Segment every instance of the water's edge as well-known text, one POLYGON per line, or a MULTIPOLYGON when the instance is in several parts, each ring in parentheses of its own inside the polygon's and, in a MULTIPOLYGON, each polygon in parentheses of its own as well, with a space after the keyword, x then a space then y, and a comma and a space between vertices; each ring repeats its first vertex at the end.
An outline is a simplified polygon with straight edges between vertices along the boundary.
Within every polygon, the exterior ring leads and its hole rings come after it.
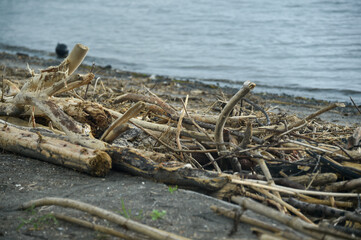
MULTIPOLYGON (((234 93, 242 86, 243 82, 239 81, 234 81, 223 79, 204 79, 188 77, 182 77, 162 75, 157 75, 149 73, 130 71, 126 69, 121 69, 113 66, 111 59, 95 57, 89 55, 84 59, 84 64, 91 66, 93 63, 98 66, 121 71, 128 72, 133 72, 144 76, 148 76, 154 79, 168 80, 172 80, 184 82, 190 81, 199 83, 200 84, 211 85, 215 87, 220 87, 230 93, 234 93)), ((310 91, 319 92, 326 92, 330 95, 336 89, 299 88, 298 87, 299 94, 290 94, 284 93, 278 94, 276 90, 283 90, 292 89, 292 87, 284 86, 267 86, 258 84, 254 92, 256 94, 261 96, 266 99, 282 99, 289 104, 316 105, 324 105, 331 102, 341 102, 336 100, 335 101, 322 99, 322 93, 320 98, 311 97, 304 94, 304 92, 310 91), (269 89, 273 87, 273 92, 265 91, 265 89, 269 89)), ((0 52, 8 53, 12 55, 22 55, 47 60, 53 60, 58 63, 62 59, 57 58, 55 53, 41 50, 32 49, 20 46, 13 46, 0 43, 0 52)), ((354 97, 353 99, 357 104, 361 104, 361 95, 359 99, 354 97)), ((348 106, 352 106, 351 100, 349 101, 342 101, 348 106)), ((356 90, 352 93, 359 93, 356 90)), ((344 90, 336 90, 340 92, 344 90)))

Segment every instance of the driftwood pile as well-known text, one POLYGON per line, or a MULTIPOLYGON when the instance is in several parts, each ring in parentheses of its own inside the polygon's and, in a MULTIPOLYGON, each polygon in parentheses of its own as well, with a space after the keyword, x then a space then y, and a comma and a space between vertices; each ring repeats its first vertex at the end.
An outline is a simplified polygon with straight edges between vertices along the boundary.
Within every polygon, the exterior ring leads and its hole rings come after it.
POLYGON ((200 114, 188 107, 188 95, 177 110, 149 90, 149 94, 126 93, 115 97, 110 100, 119 111, 110 109, 99 103, 84 100, 73 90, 80 87, 86 96, 90 84, 94 90, 100 84, 92 72, 83 75, 74 73, 83 60, 88 49, 79 43, 59 66, 46 68, 39 73, 31 72, 31 77, 20 89, 9 81, 2 79, 0 111, 0 145, 2 149, 54 163, 96 176, 105 176, 111 168, 146 177, 158 181, 204 192, 218 198, 233 201, 241 206, 271 218, 292 228, 296 233, 249 219, 238 212, 212 207, 214 211, 255 226, 255 232, 282 238, 336 239, 340 238, 355 239, 361 232, 360 226, 361 222, 359 193, 361 189, 361 129, 341 126, 315 121, 316 116, 343 105, 336 103, 327 106, 303 119, 286 115, 281 116, 265 110, 245 97, 256 85, 247 81, 231 99, 218 102, 221 112, 200 114), (30 119, 25 124, 18 119, 30 119))

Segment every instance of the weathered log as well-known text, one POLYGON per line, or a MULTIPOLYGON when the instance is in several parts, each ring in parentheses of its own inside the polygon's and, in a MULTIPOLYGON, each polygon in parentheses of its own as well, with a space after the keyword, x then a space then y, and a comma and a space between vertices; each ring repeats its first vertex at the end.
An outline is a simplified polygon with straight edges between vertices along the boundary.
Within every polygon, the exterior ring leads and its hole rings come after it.
POLYGON ((165 183, 203 190, 214 191, 221 189, 224 185, 230 181, 230 177, 226 174, 219 174, 214 172, 192 168, 186 164, 172 161, 166 162, 172 159, 163 154, 164 158, 162 159, 162 163, 157 163, 152 160, 155 156, 157 153, 144 152, 134 149, 127 148, 111 147, 105 151, 112 157, 113 163, 113 168, 116 170, 126 171, 135 175, 141 176, 165 183))
POLYGON ((287 202, 295 207, 300 209, 304 212, 316 217, 332 218, 335 217, 344 217, 349 220, 361 223, 361 217, 359 214, 327 206, 319 204, 315 204, 303 202, 293 198, 288 198, 287 202))
POLYGON ((78 201, 70 199, 62 198, 53 198, 49 197, 30 201, 25 203, 20 206, 20 209, 27 209, 31 207, 38 207, 40 206, 55 205, 75 209, 86 212, 93 215, 106 219, 111 222, 115 223, 125 228, 148 236, 152 239, 165 240, 186 240, 189 238, 185 238, 178 235, 161 230, 148 226, 124 217, 107 210, 85 203, 78 201))
MULTIPOLYGON (((21 148, 13 147, 6 143, 11 139, 3 130, 4 135, 0 135, 2 137, 1 145, 4 149, 60 165, 86 172, 90 171, 89 167, 78 166, 73 161, 82 160, 88 154, 81 154, 82 152, 89 153, 97 153, 108 161, 107 170, 100 173, 96 172, 96 175, 104 175, 110 168, 110 159, 106 152, 111 156, 114 169, 128 172, 132 174, 149 178, 162 182, 202 190, 215 191, 221 188, 230 181, 229 175, 202 170, 189 168, 186 164, 172 161, 175 160, 169 155, 153 152, 139 150, 132 148, 116 146, 110 146, 97 139, 91 139, 78 133, 79 140, 85 147, 72 144, 67 140, 69 136, 57 136, 54 134, 47 133, 47 136, 41 135, 13 127, 12 126, 10 132, 20 131, 20 138, 30 139, 32 141, 23 143, 19 141, 20 146, 28 144, 33 144, 30 150, 25 151, 21 148), (64 151, 64 147, 74 146, 79 152, 71 149, 69 153, 64 151), (70 159, 66 159, 60 154, 68 154, 70 159), (40 137, 42 143, 36 143, 40 137)), ((11 126, 9 125, 5 128, 6 122, 2 121, 1 129, 7 130, 11 126)), ((17 137, 13 143, 16 146, 17 137)), ((103 159, 95 159, 100 162, 103 159)))
POLYGON ((66 101, 66 99, 57 98, 53 100, 58 104, 61 102, 62 108, 64 112, 78 122, 85 124, 89 124, 91 128, 92 135, 98 139, 110 125, 112 122, 112 115, 101 106, 100 104, 87 101, 66 101))
POLYGON ((358 179, 347 180, 349 181, 343 181, 332 183, 326 186, 325 186, 324 190, 327 191, 336 191, 334 192, 343 191, 350 191, 355 190, 359 192, 361 191, 361 178, 356 178, 358 179))
POLYGON ((0 115, 3 116, 18 116, 23 113, 24 109, 24 108, 20 106, 16 106, 15 104, 8 103, 4 103, 0 102, 0 115))
MULTIPOLYGON (((317 230, 317 226, 305 222, 298 218, 286 215, 275 210, 271 208, 249 199, 242 197, 232 197, 232 201, 238 204, 245 209, 249 209, 255 212, 275 220, 292 228, 300 232, 308 235, 316 239, 334 239, 334 233, 322 233, 315 231, 315 227, 317 230), (312 227, 312 230, 307 229, 312 227)), ((350 235, 351 239, 355 239, 357 238, 352 238, 350 235)))
MULTIPOLYGON (((244 214, 242 214, 238 217, 237 221, 241 222, 261 228, 275 233, 279 236, 285 237, 285 239, 302 240, 310 240, 313 238, 308 238, 305 236, 300 237, 300 236, 290 231, 284 230, 283 229, 279 227, 260 220, 249 217, 244 214)), ((219 214, 223 215, 231 219, 235 219, 236 215, 235 211, 232 211, 222 207, 212 206, 211 205, 211 209, 215 212, 219 214)))
POLYGON ((318 174, 307 174, 300 176, 291 176, 286 179, 305 185, 309 184, 311 180, 313 180, 312 183, 313 186, 318 186, 337 181, 337 175, 334 173, 322 173, 318 174))
POLYGON ((66 167, 97 176, 105 176, 111 167, 111 159, 108 154, 103 151, 89 148, 78 145, 72 144, 67 141, 57 139, 41 135, 41 134, 23 130, 12 125, 0 119, 0 145, 2 149, 26 156, 31 157, 66 167))

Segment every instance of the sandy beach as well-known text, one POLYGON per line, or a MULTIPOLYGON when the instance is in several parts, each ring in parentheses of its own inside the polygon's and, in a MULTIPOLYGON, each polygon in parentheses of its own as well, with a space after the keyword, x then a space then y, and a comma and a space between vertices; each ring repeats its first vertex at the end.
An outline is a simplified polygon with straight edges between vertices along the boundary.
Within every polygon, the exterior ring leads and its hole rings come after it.
MULTIPOLYGON (((203 194, 183 189, 178 189, 172 193, 169 186, 140 177, 132 176, 125 172, 111 171, 105 178, 97 178, 55 165, 3 151, 0 155, 0 239, 117 239, 107 235, 60 221, 56 224, 49 220, 38 229, 34 229, 33 223, 21 225, 35 215, 26 211, 18 210, 19 205, 27 201, 43 197, 65 197, 83 201, 116 212, 124 212, 124 207, 131 212, 130 217, 146 224, 193 239, 258 239, 251 230, 249 225, 240 224, 236 233, 231 236, 228 235, 232 228, 232 221, 211 211, 210 206, 214 205, 232 208, 239 208, 234 204, 213 198, 203 194), (154 220, 151 216, 153 210, 166 212, 164 217, 154 220)), ((206 108, 216 101, 222 94, 229 99, 238 89, 223 88, 192 81, 186 81, 164 76, 151 76, 144 74, 113 69, 109 66, 96 66, 93 71, 100 80, 100 85, 105 91, 101 94, 89 94, 88 100, 100 102, 107 107, 119 110, 122 106, 116 106, 107 100, 112 96, 130 92, 143 91, 146 87, 176 108, 181 108, 182 104, 179 98, 184 98, 188 94, 190 98, 189 108, 206 108)), ((277 113, 293 114, 302 118, 329 104, 329 102, 283 95, 263 94, 251 94, 250 99, 265 108, 277 113)), ((20 85, 30 76, 26 68, 28 63, 30 68, 36 70, 59 64, 61 59, 50 59, 46 60, 21 54, 14 55, 6 53, 0 53, 0 74, 4 71, 4 78, 20 85)), ((320 116, 321 121, 350 126, 360 126, 361 117, 351 103, 347 103, 345 108, 338 108, 320 116)), ((59 208, 53 207, 42 207, 36 214, 46 214, 59 208)), ((264 221, 273 222, 248 210, 244 214, 264 221)), ((83 73, 91 71, 91 66, 82 65, 78 71, 83 73)), ((88 215, 87 219, 94 222, 100 222, 95 218, 88 215)), ((73 210, 62 210, 66 213, 73 210)), ((90 86, 89 91, 94 91, 90 86)))

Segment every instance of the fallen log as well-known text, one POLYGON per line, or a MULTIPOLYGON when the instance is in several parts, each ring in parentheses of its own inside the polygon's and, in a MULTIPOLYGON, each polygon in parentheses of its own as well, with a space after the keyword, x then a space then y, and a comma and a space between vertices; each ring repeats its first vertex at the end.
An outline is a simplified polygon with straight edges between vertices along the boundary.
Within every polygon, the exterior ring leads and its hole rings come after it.
POLYGON ((166 155, 163 154, 164 157, 160 163, 156 163, 152 159, 160 157, 160 153, 141 152, 137 149, 123 148, 113 146, 105 151, 112 157, 114 169, 124 171, 135 175, 153 179, 154 180, 168 184, 177 185, 194 189, 210 191, 212 192, 220 189, 230 181, 230 178, 228 174, 221 174, 214 172, 198 169, 191 168, 189 165, 183 163, 171 161, 167 161, 166 155))
POLYGON ((307 174, 300 176, 293 176, 286 178, 289 180, 300 183, 301 184, 306 185, 310 183, 312 180, 312 184, 310 185, 317 186, 321 186, 326 184, 329 183, 335 182, 337 179, 337 175, 334 173, 321 173, 319 174, 307 174))
POLYGON ((20 129, 0 119, 0 145, 2 149, 26 156, 38 159, 55 164, 59 165, 96 176, 105 176, 111 168, 111 159, 107 153, 103 151, 89 148, 73 144, 67 141, 62 140, 41 135, 41 133, 34 133, 20 129))
POLYGON ((288 198, 287 202, 297 208, 313 216, 320 217, 330 218, 335 217, 335 218, 340 217, 344 217, 349 220, 361 223, 361 217, 359 214, 327 206, 326 206, 319 204, 306 203, 293 198, 288 198))
MULTIPOLYGON (((322 232, 318 231, 320 227, 303 221, 301 219, 284 214, 277 211, 254 201, 243 197, 232 197, 232 201, 238 204, 245 209, 249 209, 255 212, 263 215, 267 217, 275 220, 281 223, 294 229, 295 230, 307 235, 315 239, 339 239, 340 236, 346 237, 344 233, 335 231, 326 232, 322 232)), ((355 239, 357 238, 350 235, 346 235, 347 239, 355 239)))
POLYGON ((106 219, 111 222, 115 223, 125 228, 148 236, 153 239, 166 240, 184 240, 188 239, 175 234, 171 233, 148 226, 124 217, 107 210, 85 203, 78 201, 70 199, 62 198, 55 198, 49 197, 30 201, 22 204, 19 208, 24 210, 33 207, 45 206, 50 205, 55 205, 75 209, 86 212, 93 215, 106 219))

